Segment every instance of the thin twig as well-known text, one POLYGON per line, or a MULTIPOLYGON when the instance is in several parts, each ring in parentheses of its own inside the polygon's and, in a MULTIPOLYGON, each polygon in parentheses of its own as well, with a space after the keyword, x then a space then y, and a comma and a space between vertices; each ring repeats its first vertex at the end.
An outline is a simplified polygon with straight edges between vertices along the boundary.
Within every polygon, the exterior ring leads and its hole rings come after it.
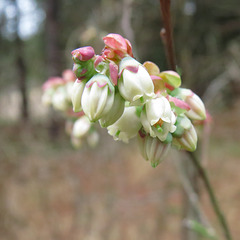
POLYGON ((162 17, 164 26, 165 27, 161 30, 160 35, 165 46, 166 53, 167 57, 168 63, 171 69, 175 71, 176 69, 175 57, 173 41, 172 33, 171 18, 170 8, 171 2, 170 0, 160 0, 162 17))
MULTIPOLYGON (((224 216, 224 215, 221 210, 217 200, 213 189, 211 185, 205 169, 204 168, 200 163, 194 154, 190 153, 189 154, 190 158, 192 162, 196 168, 199 173, 199 175, 202 180, 203 181, 210 199, 211 203, 219 222, 222 227, 223 232, 226 239, 227 240, 232 240, 228 225, 224 216)), ((164 24, 164 28, 161 32, 161 36, 165 47, 166 48, 168 63, 172 70, 176 70, 175 57, 174 51, 172 34, 171 19, 170 9, 171 1, 169 0, 160 0, 160 1, 162 16, 164 24)))
POLYGON ((178 159, 175 161, 174 162, 178 170, 181 181, 183 185, 183 187, 187 195, 194 210, 197 214, 204 225, 207 226, 208 231, 214 232, 214 231, 208 220, 203 211, 202 207, 201 207, 198 194, 197 194, 192 185, 192 184, 187 177, 185 172, 186 170, 178 159))
POLYGON ((205 186, 209 196, 211 203, 219 221, 223 229, 223 232, 227 240, 232 240, 232 238, 225 218, 224 215, 221 210, 219 204, 217 200, 213 189, 211 185, 206 171, 197 158, 193 153, 188 152, 189 156, 190 156, 191 160, 198 171, 201 178, 205 186))

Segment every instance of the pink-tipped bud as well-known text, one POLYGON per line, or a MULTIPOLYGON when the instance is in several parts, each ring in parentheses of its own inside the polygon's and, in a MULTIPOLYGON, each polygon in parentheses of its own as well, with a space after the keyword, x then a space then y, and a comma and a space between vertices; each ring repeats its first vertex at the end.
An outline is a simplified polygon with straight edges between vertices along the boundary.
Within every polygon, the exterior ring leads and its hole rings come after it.
POLYGON ((63 71, 62 75, 64 80, 68 82, 74 82, 76 78, 75 75, 72 70, 68 69, 67 69, 63 71))
POLYGON ((100 74, 96 74, 87 82, 83 91, 81 99, 81 105, 85 114, 89 117, 90 121, 94 121, 93 122, 98 120, 110 111, 114 101, 115 89, 114 87, 107 76, 100 74))
POLYGON ((42 87, 44 91, 50 88, 55 88, 61 85, 64 85, 65 84, 65 80, 63 78, 59 77, 50 77, 43 85, 42 87))
POLYGON ((113 60, 118 60, 123 58, 127 56, 129 56, 133 57, 131 44, 128 40, 124 38, 120 35, 119 34, 111 33, 104 37, 103 40, 105 44, 105 47, 102 54, 104 58, 107 58, 113 60))
POLYGON ((85 46, 87 47, 82 47, 74 50, 71 52, 73 60, 74 60, 74 62, 79 60, 82 61, 87 61, 91 59, 92 59, 95 54, 95 53, 94 49, 90 46, 85 46))
POLYGON ((120 35, 118 34, 111 33, 109 34, 105 37, 104 36, 103 40, 106 46, 112 48, 114 50, 121 50, 123 52, 127 52, 128 46, 125 39, 120 35))
POLYGON ((179 89, 174 90, 173 95, 181 99, 185 102, 187 103, 190 108, 190 110, 186 112, 186 116, 190 118, 192 120, 202 120, 206 119, 206 112, 204 104, 200 98, 194 93, 189 89, 181 88, 177 88, 179 89))
POLYGON ((109 67, 110 76, 112 81, 115 86, 117 85, 118 75, 118 67, 114 62, 110 62, 109 67))

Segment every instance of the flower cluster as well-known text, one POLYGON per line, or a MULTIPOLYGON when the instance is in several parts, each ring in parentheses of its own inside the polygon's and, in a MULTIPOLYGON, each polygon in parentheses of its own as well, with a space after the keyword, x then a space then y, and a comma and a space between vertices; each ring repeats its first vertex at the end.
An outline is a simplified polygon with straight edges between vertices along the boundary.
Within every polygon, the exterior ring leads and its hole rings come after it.
POLYGON ((72 57, 74 62, 73 71, 77 78, 73 86, 71 96, 73 107, 73 111, 78 112, 83 111, 90 121, 94 122, 98 121, 102 127, 107 128, 108 132, 116 140, 121 140, 126 143, 132 138, 138 136, 141 152, 144 158, 150 161, 152 166, 155 167, 161 162, 171 146, 190 151, 195 151, 197 143, 197 136, 194 125, 194 121, 203 121, 206 117, 206 113, 204 105, 200 98, 189 89, 180 88, 181 84, 181 79, 178 73, 171 71, 160 71, 157 65, 151 62, 140 63, 134 59, 130 42, 118 34, 109 34, 103 38, 105 45, 101 55, 96 55, 94 49, 89 46, 76 49, 72 51, 72 57))
POLYGON ((72 90, 76 77, 72 70, 68 69, 62 73, 62 77, 52 77, 47 80, 43 85, 43 91, 42 100, 43 104, 50 106, 51 105, 55 109, 64 113, 67 119, 66 124, 66 132, 71 136, 71 140, 74 147, 79 148, 82 144, 85 139, 90 147, 95 147, 99 140, 99 136, 94 126, 94 123, 90 122, 88 118, 85 116, 83 111, 75 113, 72 108, 72 99, 71 101, 72 94, 72 90))

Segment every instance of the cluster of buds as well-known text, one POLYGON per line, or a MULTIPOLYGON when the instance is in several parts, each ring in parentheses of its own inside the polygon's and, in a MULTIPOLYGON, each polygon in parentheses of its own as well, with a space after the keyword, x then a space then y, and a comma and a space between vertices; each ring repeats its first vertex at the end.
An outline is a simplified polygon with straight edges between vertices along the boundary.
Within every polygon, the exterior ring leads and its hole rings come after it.
POLYGON ((74 62, 73 71, 77 78, 73 86, 71 96, 73 107, 73 111, 78 112, 83 111, 86 117, 92 122, 98 121, 103 128, 107 128, 108 132, 116 140, 121 140, 126 143, 132 138, 138 136, 140 146, 142 154, 145 159, 150 161, 152 166, 155 167, 161 162, 171 146, 190 151, 195 151, 197 144, 197 136, 194 125, 194 121, 203 121, 206 117, 206 113, 204 105, 200 98, 189 89, 180 88, 181 84, 181 79, 178 73, 171 71, 160 71, 157 65, 151 62, 140 63, 134 59, 130 42, 118 34, 109 34, 103 38, 105 45, 100 55, 96 55, 94 49, 89 46, 76 49, 72 51, 72 57, 74 62))
POLYGON ((56 110, 62 112, 65 116, 67 120, 65 125, 66 131, 71 137, 72 144, 76 148, 80 148, 85 140, 86 140, 89 146, 94 147, 96 146, 99 140, 99 135, 94 127, 94 123, 90 122, 88 118, 85 116, 83 111, 74 112, 72 108, 72 91, 73 87, 76 77, 72 70, 68 69, 62 73, 62 77, 52 77, 47 80, 43 85, 43 89, 42 102, 44 105, 51 106, 56 110))

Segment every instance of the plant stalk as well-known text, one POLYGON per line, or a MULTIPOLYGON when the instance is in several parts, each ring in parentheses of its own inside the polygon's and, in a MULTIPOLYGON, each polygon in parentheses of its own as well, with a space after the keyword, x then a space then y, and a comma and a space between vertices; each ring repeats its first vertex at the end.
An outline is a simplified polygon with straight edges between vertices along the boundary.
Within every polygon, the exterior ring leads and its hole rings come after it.
POLYGON ((211 185, 206 171, 197 158, 193 153, 189 152, 188 153, 192 162, 198 171, 199 175, 201 178, 205 186, 210 199, 211 203, 219 222, 222 227, 224 235, 226 240, 232 240, 231 234, 230 233, 229 228, 224 215, 220 208, 219 204, 217 200, 213 189, 211 185))
MULTIPOLYGON (((225 237, 226 240, 232 240, 231 234, 226 220, 224 215, 220 208, 219 204, 216 198, 215 194, 208 177, 205 169, 204 168, 193 153, 189 153, 190 158, 192 162, 197 170, 199 174, 199 176, 202 180, 206 188, 210 200, 215 213, 219 222, 222 227, 223 233, 225 237)), ((171 15, 170 10, 171 0, 160 0, 160 2, 162 17, 164 25, 164 27, 161 31, 161 37, 164 44, 167 58, 168 62, 170 68, 175 71, 176 69, 175 56, 173 42, 172 32, 171 19, 171 15)))
POLYGON ((163 24, 164 24, 164 28, 161 29, 160 35, 164 44, 167 58, 168 64, 171 69, 172 70, 176 71, 176 65, 174 47, 172 34, 171 19, 171 14, 170 10, 171 0, 160 0, 161 9, 163 24))

